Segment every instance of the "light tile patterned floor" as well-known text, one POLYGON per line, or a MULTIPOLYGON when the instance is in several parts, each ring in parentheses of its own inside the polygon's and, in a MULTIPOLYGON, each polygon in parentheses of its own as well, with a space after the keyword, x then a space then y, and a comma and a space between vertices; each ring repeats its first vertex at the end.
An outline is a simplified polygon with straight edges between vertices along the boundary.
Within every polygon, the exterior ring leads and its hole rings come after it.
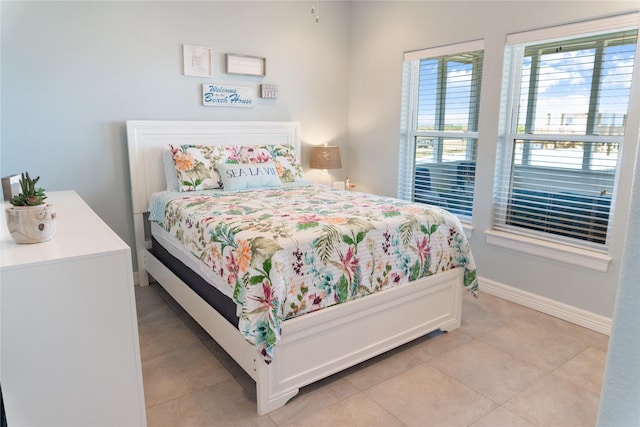
POLYGON ((434 333, 302 389, 298 395, 282 408, 262 417, 256 415, 255 384, 243 371, 158 285, 136 289, 143 376, 149 426, 404 426, 562 426, 595 426, 608 341, 608 337, 487 294, 476 300, 466 294, 464 299, 462 327, 450 333, 434 333))

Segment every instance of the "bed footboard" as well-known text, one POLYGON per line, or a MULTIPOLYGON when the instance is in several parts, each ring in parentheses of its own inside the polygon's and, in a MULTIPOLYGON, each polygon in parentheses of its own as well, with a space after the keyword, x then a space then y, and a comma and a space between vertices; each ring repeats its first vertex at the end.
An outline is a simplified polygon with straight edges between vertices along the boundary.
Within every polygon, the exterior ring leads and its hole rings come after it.
POLYGON ((449 271, 399 287, 288 320, 283 323, 281 339, 276 346, 272 364, 258 364, 258 413, 263 414, 278 408, 297 393, 298 388, 314 382, 380 354, 438 329, 452 330, 460 326, 462 287, 462 268, 449 271))

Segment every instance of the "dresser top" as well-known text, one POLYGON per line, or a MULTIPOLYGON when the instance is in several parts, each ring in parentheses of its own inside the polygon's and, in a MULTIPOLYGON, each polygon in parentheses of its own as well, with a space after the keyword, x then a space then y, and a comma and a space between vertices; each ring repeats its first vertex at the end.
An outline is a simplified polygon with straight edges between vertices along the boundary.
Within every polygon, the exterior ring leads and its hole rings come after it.
POLYGON ((59 192, 47 192, 47 202, 53 205, 56 212, 56 231, 53 239, 46 242, 31 244, 17 244, 11 237, 7 229, 5 209, 11 205, 6 201, 0 214, 1 229, 0 240, 0 265, 2 269, 17 268, 28 265, 65 261, 72 258, 99 255, 109 252, 123 251, 129 249, 119 236, 108 227, 74 191, 61 191, 59 192))

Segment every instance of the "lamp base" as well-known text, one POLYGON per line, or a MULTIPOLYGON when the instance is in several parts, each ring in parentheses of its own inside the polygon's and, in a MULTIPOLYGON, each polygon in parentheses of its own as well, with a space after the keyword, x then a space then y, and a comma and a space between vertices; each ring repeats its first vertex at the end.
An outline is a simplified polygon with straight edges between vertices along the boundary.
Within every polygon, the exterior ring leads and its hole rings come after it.
POLYGON ((332 187, 333 185, 333 181, 327 169, 323 169, 318 182, 321 185, 332 187))

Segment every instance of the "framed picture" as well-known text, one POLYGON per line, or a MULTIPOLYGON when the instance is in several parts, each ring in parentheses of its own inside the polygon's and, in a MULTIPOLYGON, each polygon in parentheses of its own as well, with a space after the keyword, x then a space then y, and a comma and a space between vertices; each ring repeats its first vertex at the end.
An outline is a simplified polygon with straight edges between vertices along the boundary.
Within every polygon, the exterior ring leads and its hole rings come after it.
POLYGON ((212 77, 212 49, 207 47, 189 45, 183 44, 184 75, 189 76, 212 77))
POLYGON ((266 58, 260 57, 231 54, 226 54, 226 73, 231 74, 238 74, 260 76, 266 76, 266 58))

